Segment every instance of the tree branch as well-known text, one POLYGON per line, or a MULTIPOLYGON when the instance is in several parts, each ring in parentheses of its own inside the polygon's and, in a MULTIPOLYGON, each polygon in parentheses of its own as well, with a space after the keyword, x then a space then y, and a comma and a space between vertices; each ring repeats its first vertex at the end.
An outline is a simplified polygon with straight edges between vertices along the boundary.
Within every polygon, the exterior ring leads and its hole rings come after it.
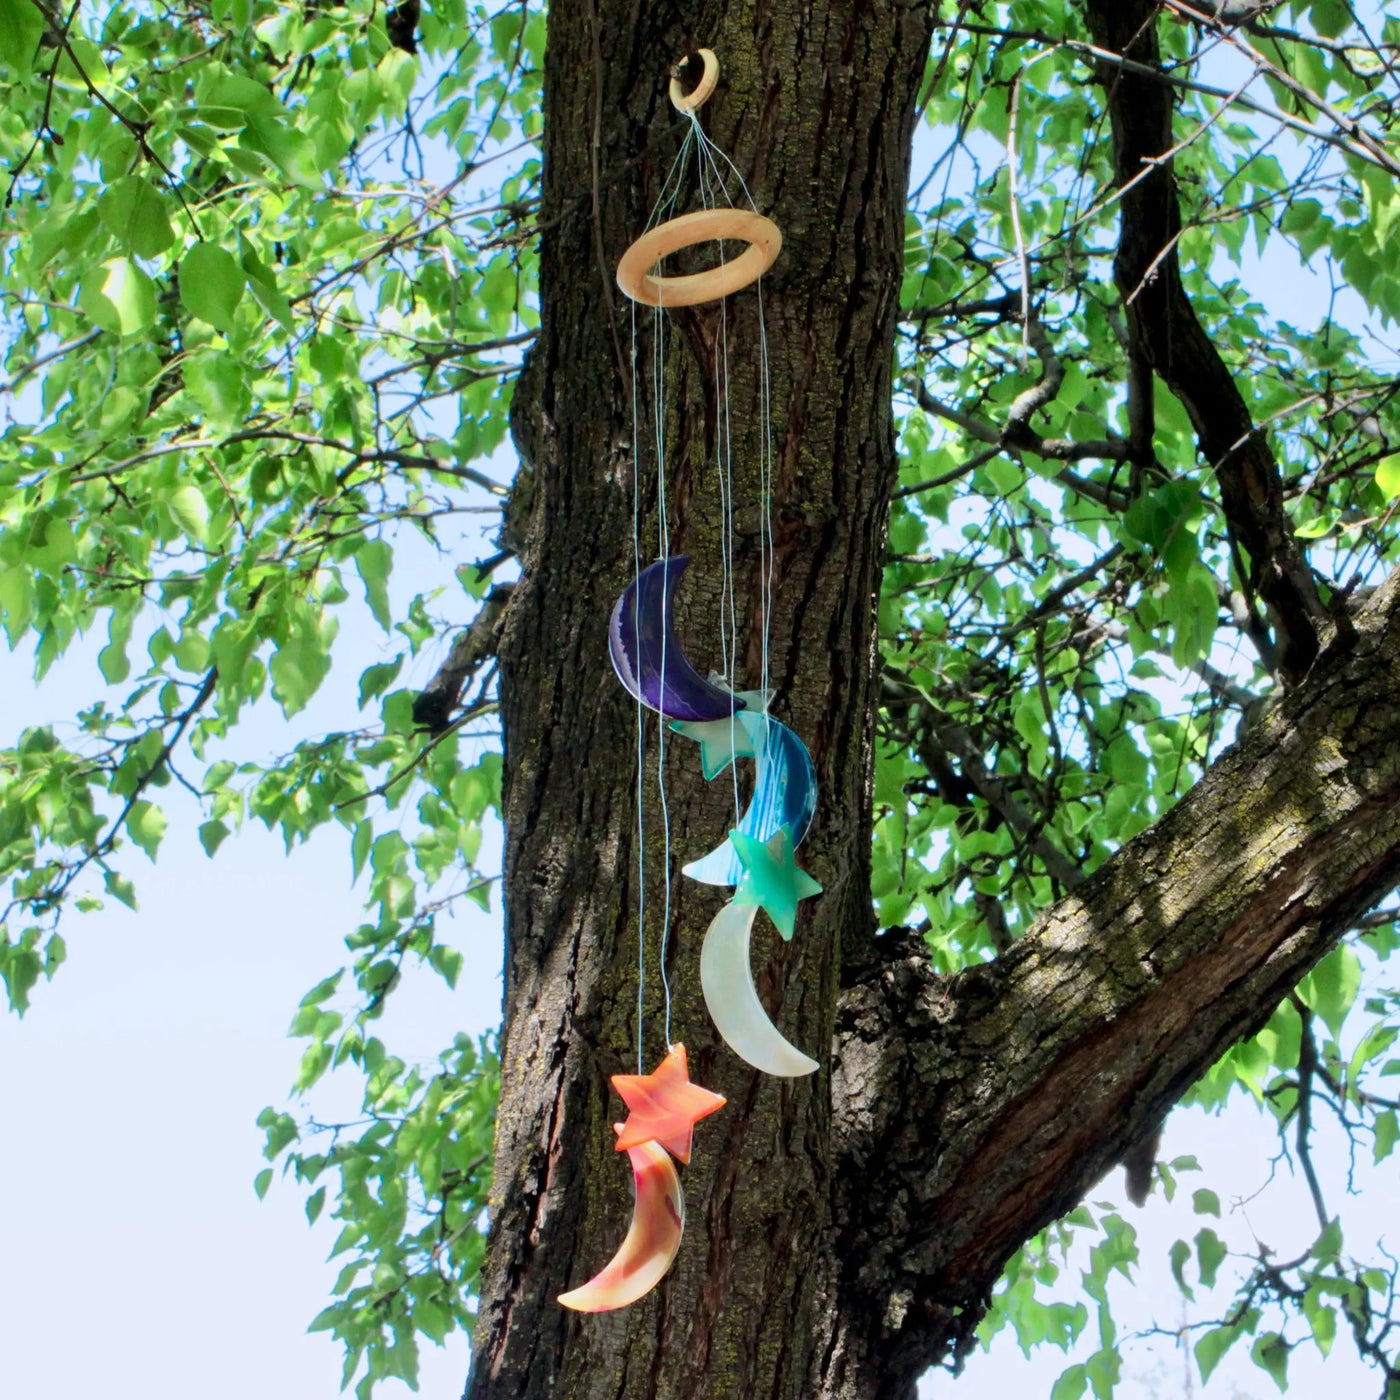
POLYGON ((413 701, 412 716, 415 724, 424 726, 434 735, 439 735, 450 726, 452 714, 464 685, 487 658, 494 655, 503 611, 513 588, 508 584, 493 587, 475 618, 456 637, 447 659, 413 701))
POLYGON ((1065 889, 1074 889, 1084 882, 1079 867, 1045 836, 1041 824, 998 777, 983 762, 981 750, 968 730, 937 710, 928 699, 887 668, 884 683, 885 694, 909 710, 917 706, 920 712, 916 735, 921 760, 932 772, 947 771, 949 755, 957 758, 965 782, 997 812, 1012 830, 1025 840, 1028 849, 1040 859, 1048 874, 1065 889))
POLYGON ((900 944, 894 957, 856 973, 838 1008, 831 1101, 840 1153, 837 1204, 845 1327, 831 1364, 856 1369, 877 1356, 887 1395, 903 1395, 923 1368, 969 1347, 989 1291, 1007 1258, 1026 1238, 1074 1205, 1095 1180, 1155 1125, 1181 1094, 1232 1042, 1258 1029, 1301 976, 1400 881, 1400 575, 1395 574, 1360 611, 1357 646, 1272 707, 1167 816, 1112 857, 995 962, 940 979, 917 944, 900 944))
MULTIPOLYGON (((1281 675, 1291 683, 1300 680, 1318 654, 1328 619, 1283 508, 1281 474, 1266 440, 1255 428, 1243 396, 1184 292, 1176 243, 1181 218, 1171 160, 1173 106, 1169 89, 1135 72, 1101 62, 1098 70, 1112 124, 1116 178, 1124 188, 1120 241, 1114 264, 1115 282, 1125 304, 1129 342, 1183 404, 1195 427, 1199 450, 1215 471, 1232 544, 1248 560, 1248 587, 1262 598, 1278 638, 1281 675)), ((1151 0, 1089 0, 1085 13, 1097 47, 1133 58, 1138 67, 1157 67, 1156 6, 1151 0)))
MULTIPOLYGON (((1006 432, 937 399, 918 378, 911 377, 907 385, 921 409, 960 428, 971 437, 990 445, 991 451, 980 453, 952 472, 895 493, 896 499, 957 480, 1003 451, 1018 460, 1021 449, 1031 451, 1050 460, 1072 461, 1091 460, 1126 461, 1132 459, 1133 449, 1129 442, 1115 438, 1079 442, 1041 437, 1024 424, 1015 431, 1014 440, 1006 432)), ((1124 510, 1131 501, 1125 492, 1088 480, 1066 469, 1054 478, 1070 490, 1111 510, 1124 510)))

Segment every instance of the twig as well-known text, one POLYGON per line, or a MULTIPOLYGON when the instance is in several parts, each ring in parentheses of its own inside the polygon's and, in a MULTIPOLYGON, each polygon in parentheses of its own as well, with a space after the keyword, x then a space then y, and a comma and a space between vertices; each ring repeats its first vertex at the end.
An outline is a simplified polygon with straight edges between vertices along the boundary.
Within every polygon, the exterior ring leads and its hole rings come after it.
POLYGON ((1031 308, 1030 304, 1031 274, 1020 212, 1017 140, 1017 121, 1021 72, 1017 72, 1011 80, 1008 102, 1008 129, 1006 143, 1008 166, 1009 202, 1021 281, 1022 363, 1024 369, 1029 358, 1030 342, 1031 308))
POLYGON ((1307 104, 1327 117, 1362 150, 1357 152, 1394 176, 1400 177, 1400 161, 1390 154, 1385 145, 1356 120, 1341 113, 1284 69, 1270 62, 1232 28, 1220 25, 1216 16, 1203 12, 1180 0, 1162 0, 1165 5, 1179 14, 1214 28, 1223 40, 1250 59, 1254 64, 1257 72, 1266 74, 1307 104))
POLYGON ((80 349, 98 339, 102 333, 100 328, 91 331, 50 351, 36 357, 18 368, 8 380, 0 384, 0 394, 12 393, 34 371, 74 350, 80 349))
POLYGON ((59 904, 78 876, 92 863, 100 860, 114 849, 120 830, 144 792, 168 760, 191 722, 212 696, 218 679, 218 667, 213 667, 206 675, 195 697, 187 708, 176 717, 174 731, 138 779, 117 816, 108 826, 107 834, 87 851, 56 883, 33 895, 13 898, 0 913, 0 925, 4 924, 14 909, 23 905, 52 907, 59 904))
MULTIPOLYGON (((4 206, 7 210, 11 206, 18 180, 40 145, 46 133, 58 146, 63 144, 62 137, 49 125, 57 68, 64 51, 63 47, 59 47, 56 52, 46 80, 45 102, 38 129, 29 148, 11 173, 4 206)), ((74 0, 60 36, 65 43, 67 34, 78 12, 82 0, 74 0)))
POLYGON ((950 754, 957 758, 967 783, 1025 840, 1030 849, 1041 861, 1050 877, 1066 889, 1076 889, 1085 879, 1079 867, 1044 835, 1043 824, 1037 822, 1000 779, 985 766, 979 749, 971 734, 944 714, 926 693, 893 668, 885 667, 883 686, 888 696, 905 704, 917 703, 928 717, 919 734, 920 747, 933 746, 938 752, 926 766, 934 768, 950 754))
MULTIPOLYGON (((1354 155, 1391 173, 1395 173, 1393 161, 1381 160, 1369 149, 1355 141, 1243 96, 1234 96, 1230 90, 1190 80, 1135 61, 1092 44, 1053 35, 1043 30, 1022 30, 964 23, 961 27, 968 32, 986 34, 994 37, 1023 39, 1062 49, 1116 67, 1125 72, 1180 90, 1223 99, 1234 105, 1354 155)), ((1093 214, 1110 204, 1123 192, 1121 186, 1115 194, 1088 212, 1093 214)))
POLYGON ((465 710, 444 728, 433 735, 414 757, 394 772, 382 783, 376 787, 333 804, 332 810, 338 811, 386 794, 393 786, 418 768, 438 745, 470 720, 489 713, 495 713, 498 708, 497 702, 483 700, 465 710))
POLYGON ((1317 1052, 1311 1029, 1312 1013, 1295 991, 1288 995, 1302 1022, 1298 1069, 1297 1110, 1298 1116, 1295 1147, 1307 1181, 1320 1227, 1325 1230, 1330 1222, 1311 1157, 1309 1138, 1311 1123, 1312 1082, 1317 1066, 1317 1052))

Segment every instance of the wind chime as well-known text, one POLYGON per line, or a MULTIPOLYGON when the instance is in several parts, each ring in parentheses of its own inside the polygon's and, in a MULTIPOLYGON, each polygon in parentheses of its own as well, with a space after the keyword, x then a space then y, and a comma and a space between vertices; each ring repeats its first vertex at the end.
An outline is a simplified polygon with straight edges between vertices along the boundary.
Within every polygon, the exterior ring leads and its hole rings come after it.
POLYGON ((638 406, 633 398, 634 576, 610 616, 609 647, 616 674, 637 705, 639 889, 643 888, 644 709, 661 714, 658 772, 665 837, 665 890, 660 949, 668 1054, 650 1075, 643 1071, 642 1020, 645 967, 645 902, 639 910, 638 1072, 610 1079, 629 1110, 626 1122, 614 1125, 617 1150, 627 1152, 634 1172, 635 1204, 632 1224, 617 1254, 592 1280, 558 1297, 563 1306, 594 1313, 636 1302, 666 1274, 680 1246, 685 1202, 674 1160, 688 1164, 694 1124, 726 1103, 724 1098, 690 1081, 684 1045, 670 1043, 671 991, 665 968, 670 912, 670 836, 663 775, 667 728, 699 744, 700 769, 707 780, 732 772, 736 825, 713 850, 683 866, 683 874, 701 883, 733 888, 734 894, 708 927, 700 957, 702 991, 710 1015, 725 1044, 752 1066, 774 1076, 797 1077, 816 1071, 818 1063, 784 1039, 758 999, 750 965, 750 936, 759 908, 766 911, 785 941, 793 937, 797 903, 822 887, 796 865, 795 852, 810 827, 816 803, 815 771, 807 748, 793 731, 768 714, 768 643, 773 549, 770 510, 772 456, 767 352, 760 279, 781 250, 781 231, 758 212, 731 161, 705 136, 696 114, 718 82, 718 64, 711 50, 701 49, 702 78, 688 96, 673 75, 669 98, 690 126, 646 230, 627 250, 617 268, 617 283, 633 302, 632 349, 636 368, 636 303, 654 308, 652 378, 658 475, 659 559, 641 567, 638 406), (690 561, 687 555, 670 555, 666 505, 664 419, 664 308, 721 302, 720 356, 716 358, 717 396, 723 400, 716 435, 721 501, 725 516, 720 637, 724 671, 707 679, 687 660, 673 633, 674 596, 690 561), (761 451, 760 606, 762 677, 757 690, 737 691, 733 674, 737 635, 734 595, 732 465, 729 452, 727 296, 757 283, 760 336, 761 451), (683 249, 714 241, 746 244, 741 256, 695 274, 664 276, 653 271, 662 259, 683 249), (673 217, 692 152, 696 156, 702 209, 673 217), (741 816, 736 764, 741 757, 755 761, 754 794, 741 816), (728 175, 736 177, 749 208, 731 207, 727 195, 728 175))

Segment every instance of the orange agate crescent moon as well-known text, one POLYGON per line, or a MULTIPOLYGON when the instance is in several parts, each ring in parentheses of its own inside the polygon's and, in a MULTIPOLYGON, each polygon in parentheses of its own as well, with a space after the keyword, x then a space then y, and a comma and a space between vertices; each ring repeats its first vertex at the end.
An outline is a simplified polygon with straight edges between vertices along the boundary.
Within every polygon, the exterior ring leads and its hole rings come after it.
MULTIPOLYGON (((558 1296, 559 1304, 580 1312, 610 1311, 633 1303, 654 1287, 671 1267, 681 1241, 684 1224, 684 1199, 677 1170, 666 1150, 653 1140, 626 1149, 634 1172, 635 1200, 632 1222, 625 1239, 612 1260, 586 1284, 558 1296)), ((614 1128, 620 1135, 623 1125, 615 1123, 614 1128)))

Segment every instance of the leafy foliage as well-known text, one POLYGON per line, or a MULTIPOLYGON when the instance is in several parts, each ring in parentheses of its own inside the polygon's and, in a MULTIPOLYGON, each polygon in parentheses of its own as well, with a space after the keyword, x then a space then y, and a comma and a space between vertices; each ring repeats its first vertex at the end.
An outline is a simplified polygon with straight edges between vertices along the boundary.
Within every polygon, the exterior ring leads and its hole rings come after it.
MULTIPOLYGON (((459 1036, 452 1050, 442 1055, 440 1072, 429 1077, 388 1055, 373 1037, 363 1046, 363 1063, 370 1076, 366 1093, 367 1125, 309 1128, 314 1135, 332 1135, 326 1152, 287 1151, 286 1132, 299 1132, 288 1116, 267 1109, 259 1120, 268 1133, 267 1155, 283 1155, 299 1181, 313 1186, 326 1173, 336 1174, 334 1217, 345 1222, 332 1256, 351 1253, 333 1288, 337 1298, 311 1323, 311 1330, 329 1330, 345 1344, 344 1382, 348 1384, 364 1360, 365 1370, 356 1392, 368 1398, 376 1381, 393 1375, 416 1387, 418 1332, 439 1343, 462 1321, 464 1287, 477 1275, 485 1246, 481 1225, 489 1183, 494 1112, 499 1086, 494 1046, 459 1036), (351 1135, 355 1126, 365 1126, 358 1138, 351 1135)), ((307 1216, 314 1224, 328 1196, 323 1183, 307 1198, 307 1216)), ((310 999, 302 1008, 319 1018, 310 999)))
MULTIPOLYGON (((508 492, 491 455, 504 443, 513 374, 536 319, 533 241, 543 21, 539 6, 448 1, 422 10, 415 36, 377 5, 200 0, 178 11, 114 0, 86 10, 0 0, 3 391, 15 398, 0 444, 0 626, 43 675, 85 633, 107 638, 96 660, 107 691, 79 716, 76 739, 33 728, 0 753, 0 973, 18 1013, 67 955, 60 917, 109 897, 136 907, 131 847, 155 859, 166 826, 159 795, 173 780, 200 793, 209 856, 251 818, 281 831, 289 850, 331 822, 344 830, 368 917, 347 939, 348 961, 304 997, 291 1031, 306 1042, 292 1111, 265 1110, 266 1192, 278 1163, 342 1224, 336 1298, 312 1324, 339 1337, 362 1398, 384 1377, 415 1378, 418 1333, 437 1341, 470 1318, 489 1169, 495 1050, 460 1037, 432 1067, 409 1062, 373 1034, 388 997, 421 966, 453 984, 462 964, 438 923, 456 901, 490 896, 477 852, 500 793, 491 670, 474 670, 448 723, 420 729, 400 672, 447 624, 466 622, 510 546, 404 595, 393 563, 407 533, 445 550, 498 512, 508 492), (260 700, 298 717, 330 676, 347 603, 359 596, 397 652, 358 677, 361 729, 306 735, 275 759, 241 750, 239 720, 260 700), (363 1076, 363 1118, 328 1128, 307 1110, 324 1075, 343 1066, 363 1076)), ((1107 126, 1080 10, 1060 0, 942 9, 909 212, 898 399, 902 460, 880 616, 884 661, 873 895, 882 924, 917 928, 947 971, 1001 951, 1061 892, 1167 809, 1276 690, 1278 657, 1188 410, 1160 382, 1146 403, 1131 394, 1128 309, 1111 271, 1119 217, 1107 126)), ((1177 93, 1182 282, 1279 466, 1288 520, 1335 611, 1395 562, 1400 379, 1380 337, 1400 318, 1400 273, 1386 253, 1400 209, 1392 96, 1400 22, 1341 3, 1292 0, 1255 27, 1226 33, 1169 4, 1157 24, 1177 93), (1265 303, 1259 288, 1296 263, 1313 281, 1348 290, 1320 318, 1265 303)), ((1319 1236, 1302 1258, 1235 1260, 1211 1224, 1222 1205, 1208 1185, 1192 1193, 1199 1226, 1169 1259, 1185 1297, 1234 1290, 1194 1345, 1203 1379, 1245 1337, 1257 1364, 1283 1385, 1291 1349, 1309 1339, 1325 1353, 1342 1325, 1395 1386, 1395 1272, 1350 1256, 1308 1157, 1317 1103, 1384 1162, 1400 1140, 1400 1103, 1383 1092, 1400 1026, 1400 995, 1380 985, 1397 939, 1385 917, 1313 972, 1258 1035, 1231 1050, 1192 1093, 1214 1109, 1242 1090, 1275 1122, 1315 1195, 1319 1236)), ((982 1333, 1068 1348, 1096 1319, 1098 1348, 1055 1384, 1054 1400, 1113 1395, 1122 1361, 1107 1285, 1137 1261, 1134 1227, 1116 1213, 1084 1206, 1013 1258, 982 1333), (1073 1239, 1090 1242, 1075 1301, 1050 1298, 1073 1239)), ((1189 1162, 1157 1168, 1168 1195, 1189 1162)))
MULTIPOLYGON (((1157 378, 1149 402, 1133 389, 1128 301, 1113 272, 1122 214, 1096 56, 1078 6, 1040 3, 999 7, 934 42, 908 222, 899 367, 902 459, 880 615, 886 677, 877 764, 874 893, 880 922, 921 932, 946 972, 1001 952, 1055 899, 1171 806, 1277 691, 1279 659, 1220 485, 1186 406, 1157 378)), ((1393 273, 1382 254, 1396 197, 1396 127, 1374 104, 1391 80, 1397 21, 1347 7, 1291 4, 1250 30, 1222 31, 1182 7, 1168 7, 1156 35, 1178 85, 1174 110, 1182 285, 1278 464, 1286 513, 1330 608, 1378 583, 1395 561, 1397 359, 1383 337, 1400 316, 1393 273), (1366 112, 1358 144, 1332 141, 1329 114, 1366 112), (1311 296, 1277 297, 1280 275, 1309 280, 1311 296)), ((1241 1089, 1270 1114, 1315 1200, 1318 1240, 1301 1259, 1233 1259, 1208 1223, 1170 1259, 1184 1295, 1238 1285, 1195 1347, 1203 1380, 1238 1337, 1252 1338, 1254 1363, 1284 1386, 1290 1350, 1308 1336, 1325 1353, 1342 1318, 1363 1357, 1395 1377, 1393 1270, 1345 1257, 1340 1226, 1310 1160, 1323 1104, 1381 1161, 1394 1150, 1393 1102, 1378 1086, 1395 1033, 1392 992, 1357 1001, 1363 977, 1379 988, 1396 941, 1383 914, 1358 948, 1342 947, 1316 969, 1259 1035, 1231 1049, 1186 1100, 1217 1111, 1241 1089)), ((1113 1395, 1120 1363, 1105 1278, 1135 1258, 1131 1225, 1084 1207, 1013 1258, 980 1336, 1011 1327, 1022 1347, 1074 1344, 1097 1306, 1100 1349, 1062 1373, 1055 1398, 1113 1395), (1055 1284, 1072 1250, 1089 1257, 1070 1302, 1055 1284)), ((1208 1187, 1193 1193, 1196 1213, 1220 1217, 1220 1199, 1208 1187)))
POLYGON ((403 1061, 370 1032, 409 962, 455 983, 463 956, 439 935, 439 917, 463 897, 486 904, 492 879, 475 868, 484 823, 499 804, 500 756, 480 746, 495 705, 485 677, 449 725, 428 734, 414 726, 411 692, 393 686, 405 661, 453 620, 469 615, 499 557, 402 600, 392 578, 396 540, 411 531, 437 549, 459 544, 476 518, 492 519, 506 490, 483 460, 502 443, 518 349, 531 338, 534 261, 527 227, 535 198, 542 18, 530 8, 448 4, 423 13, 416 57, 390 41, 382 8, 213 1, 180 11, 116 3, 81 12, 3 0, 0 61, 8 96, 0 127, 7 197, 0 262, 5 393, 18 396, 0 443, 0 622, 12 647, 31 638, 40 676, 85 632, 106 634, 97 664, 109 691, 81 715, 75 742, 36 728, 0 755, 0 870, 10 889, 0 922, 0 970, 16 1011, 65 958, 60 915, 110 897, 136 907, 129 848, 157 857, 166 823, 159 792, 173 781, 198 791, 207 814, 198 835, 210 856, 250 818, 280 830, 289 850, 329 822, 346 830, 353 876, 366 878, 368 919, 346 939, 351 961, 307 996, 291 1028, 308 1042, 294 1089, 304 1095, 337 1064, 364 1074, 364 1121, 334 1129, 324 1150, 313 1122, 267 1110, 267 1153, 312 1189, 307 1211, 344 1220, 338 1299, 317 1321, 347 1343, 347 1381, 363 1363, 362 1395, 379 1377, 415 1375, 417 1331, 438 1341, 464 1318, 478 1261, 494 1097, 494 1051, 459 1039, 434 1072, 403 1061), (265 696, 294 718, 328 678, 345 605, 359 593, 398 653, 359 677, 362 729, 305 738, 279 759, 239 752, 238 721, 265 696))

